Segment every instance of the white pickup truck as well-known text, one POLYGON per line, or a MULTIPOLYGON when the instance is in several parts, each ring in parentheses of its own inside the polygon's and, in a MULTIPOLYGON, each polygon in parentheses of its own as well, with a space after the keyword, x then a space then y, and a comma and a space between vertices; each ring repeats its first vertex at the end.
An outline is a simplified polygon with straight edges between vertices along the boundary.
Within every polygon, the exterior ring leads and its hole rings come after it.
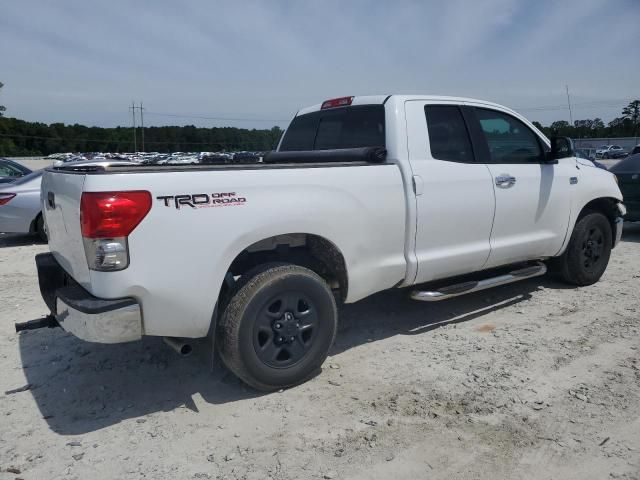
POLYGON ((144 335, 163 336, 175 349, 189 350, 188 339, 212 335, 224 363, 247 384, 266 391, 298 384, 319 370, 337 334, 337 302, 351 303, 385 289, 410 287, 411 299, 436 301, 543 274, 548 268, 573 285, 589 285, 599 280, 621 235, 624 208, 615 176, 574 155, 571 140, 559 137, 549 140, 527 120, 510 109, 485 101, 448 97, 391 95, 343 97, 298 111, 276 149, 259 163, 232 165, 146 165, 99 163, 48 168, 42 182, 42 200, 51 253, 37 255, 40 288, 51 313, 47 318, 16 325, 17 330, 56 325, 86 341, 108 343, 135 341, 144 335))

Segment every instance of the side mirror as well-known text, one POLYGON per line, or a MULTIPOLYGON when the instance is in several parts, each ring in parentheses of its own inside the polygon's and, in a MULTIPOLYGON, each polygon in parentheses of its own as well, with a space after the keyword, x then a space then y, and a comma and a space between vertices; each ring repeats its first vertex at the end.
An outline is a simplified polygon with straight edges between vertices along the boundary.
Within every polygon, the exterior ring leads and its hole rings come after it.
POLYGON ((573 142, 569 137, 551 137, 551 151, 547 155, 547 163, 557 163, 557 160, 562 158, 575 157, 575 150, 573 142))

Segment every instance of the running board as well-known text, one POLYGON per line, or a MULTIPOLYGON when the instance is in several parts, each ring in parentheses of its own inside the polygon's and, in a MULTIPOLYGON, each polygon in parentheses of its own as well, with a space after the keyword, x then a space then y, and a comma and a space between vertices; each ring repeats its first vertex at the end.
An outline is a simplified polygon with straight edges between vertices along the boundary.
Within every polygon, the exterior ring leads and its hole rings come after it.
POLYGON ((547 272, 547 268, 545 264, 538 261, 535 265, 512 271, 507 274, 497 276, 477 281, 470 281, 443 287, 434 291, 426 291, 414 290, 410 296, 413 300, 430 302, 443 300, 466 294, 483 290, 543 275, 547 272))

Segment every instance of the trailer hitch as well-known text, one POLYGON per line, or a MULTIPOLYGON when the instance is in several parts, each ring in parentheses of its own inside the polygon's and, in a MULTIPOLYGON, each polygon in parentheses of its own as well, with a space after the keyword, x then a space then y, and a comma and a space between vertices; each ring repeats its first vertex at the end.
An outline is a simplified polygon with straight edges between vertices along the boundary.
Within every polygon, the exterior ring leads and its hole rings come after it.
POLYGON ((53 314, 50 314, 42 318, 37 319, 24 322, 15 323, 15 328, 16 332, 19 332, 29 330, 33 330, 41 328, 54 328, 59 326, 58 322, 53 314))

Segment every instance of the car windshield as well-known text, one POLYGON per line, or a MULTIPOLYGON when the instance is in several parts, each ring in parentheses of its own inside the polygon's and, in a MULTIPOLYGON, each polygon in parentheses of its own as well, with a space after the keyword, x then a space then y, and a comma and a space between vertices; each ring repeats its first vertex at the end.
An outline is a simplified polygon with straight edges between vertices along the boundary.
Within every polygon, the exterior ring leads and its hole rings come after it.
POLYGON ((616 164, 609 169, 612 172, 618 174, 633 173, 640 174, 640 154, 635 154, 627 157, 616 164))
POLYGON ((28 174, 19 178, 13 182, 11 183, 14 185, 21 185, 33 180, 37 178, 42 176, 43 172, 42 170, 38 170, 40 171, 35 171, 28 174))

